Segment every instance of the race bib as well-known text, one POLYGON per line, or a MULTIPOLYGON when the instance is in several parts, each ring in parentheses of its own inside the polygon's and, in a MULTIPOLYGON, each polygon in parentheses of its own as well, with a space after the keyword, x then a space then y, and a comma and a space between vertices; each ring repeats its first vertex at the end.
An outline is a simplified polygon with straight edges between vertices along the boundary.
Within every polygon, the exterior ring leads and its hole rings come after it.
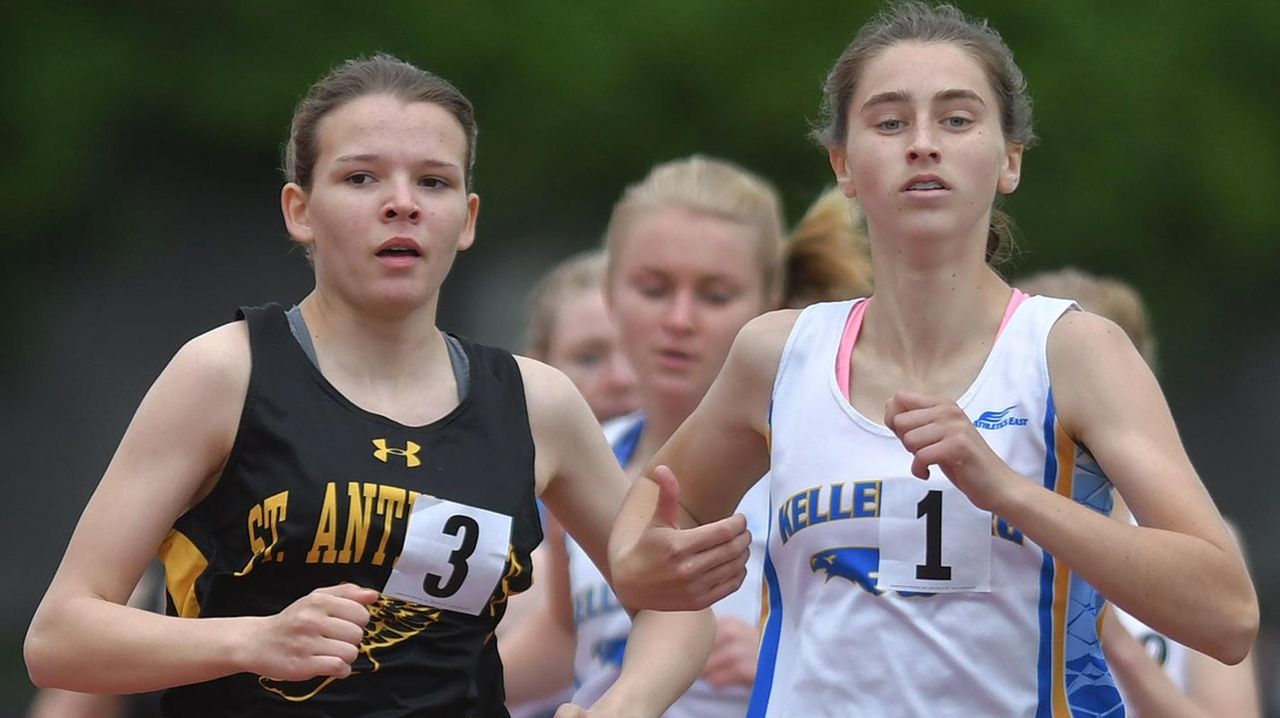
POLYGON ((477 615, 485 608, 505 569, 511 533, 512 517, 484 509, 421 494, 416 500, 408 521, 404 546, 382 592, 393 597, 424 605, 477 615))
POLYGON ((912 477, 889 477, 881 483, 879 534, 880 555, 877 588, 881 590, 936 593, 955 592, 990 592, 992 514, 977 507, 945 477, 933 477, 925 481, 912 477))

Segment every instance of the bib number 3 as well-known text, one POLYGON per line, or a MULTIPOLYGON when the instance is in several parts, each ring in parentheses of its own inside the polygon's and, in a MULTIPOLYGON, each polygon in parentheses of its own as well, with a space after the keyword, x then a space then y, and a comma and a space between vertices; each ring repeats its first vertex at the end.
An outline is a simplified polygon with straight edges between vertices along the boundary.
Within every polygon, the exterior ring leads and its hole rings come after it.
POLYGON ((387 595, 425 605, 477 615, 485 608, 505 568, 511 531, 511 517, 484 509, 421 494, 416 500, 407 525, 404 547, 383 590, 387 595))
POLYGON ((990 592, 991 537, 992 513, 977 508, 944 477, 922 481, 913 477, 895 477, 882 480, 879 538, 880 542, 880 561, 877 587, 881 590, 937 593, 948 592, 990 592))

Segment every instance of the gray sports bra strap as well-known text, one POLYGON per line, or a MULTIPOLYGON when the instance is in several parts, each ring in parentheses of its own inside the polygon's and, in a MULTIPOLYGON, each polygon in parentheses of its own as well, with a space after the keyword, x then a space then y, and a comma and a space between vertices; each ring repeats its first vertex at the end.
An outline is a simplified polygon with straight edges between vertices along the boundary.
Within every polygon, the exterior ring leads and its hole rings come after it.
POLYGON ((458 390, 459 402, 465 397, 469 388, 470 373, 469 360, 461 343, 456 337, 446 333, 442 333, 445 340, 458 390))
POLYGON ((314 344, 307 328, 299 306, 295 304, 286 314, 291 332, 312 364, 318 368, 318 362, 314 344))
MULTIPOLYGON (((444 337, 457 387, 460 402, 465 397, 469 388, 470 371, 468 358, 459 340, 446 333, 444 337)), ((318 361, 314 345, 299 306, 295 305, 286 312, 286 314, 291 332, 312 364, 318 368, 318 361)))

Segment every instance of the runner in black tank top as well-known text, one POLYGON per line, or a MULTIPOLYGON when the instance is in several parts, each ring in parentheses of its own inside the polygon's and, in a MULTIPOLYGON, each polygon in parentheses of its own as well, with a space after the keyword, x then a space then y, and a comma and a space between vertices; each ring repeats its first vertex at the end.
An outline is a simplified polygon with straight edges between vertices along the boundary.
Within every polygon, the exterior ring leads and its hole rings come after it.
POLYGON ((281 306, 241 310, 249 326, 253 368, 239 432, 228 465, 211 494, 178 520, 162 548, 172 594, 170 611, 186 617, 273 615, 314 589, 347 581, 364 586, 383 587, 400 552, 410 508, 420 494, 499 512, 513 518, 509 559, 486 607, 478 616, 421 606, 383 596, 376 603, 351 676, 341 681, 320 677, 304 682, 284 682, 243 674, 169 690, 163 704, 170 715, 262 715, 293 701, 314 715, 367 715, 372 693, 397 695, 407 714, 503 716, 501 669, 492 637, 508 596, 530 585, 529 553, 541 538, 534 493, 533 448, 520 373, 510 354, 463 340, 472 381, 456 410, 426 427, 407 427, 356 407, 335 390, 313 366, 290 331, 281 306))

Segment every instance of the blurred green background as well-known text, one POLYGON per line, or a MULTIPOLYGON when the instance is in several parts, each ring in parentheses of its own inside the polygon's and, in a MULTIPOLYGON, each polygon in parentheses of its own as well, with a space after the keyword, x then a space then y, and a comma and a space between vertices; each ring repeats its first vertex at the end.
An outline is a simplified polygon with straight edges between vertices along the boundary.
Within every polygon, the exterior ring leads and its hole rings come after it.
MULTIPOLYGON (((310 286, 302 254, 291 250, 278 213, 279 151, 294 103, 313 80, 344 57, 384 50, 436 71, 456 83, 475 103, 481 127, 476 185, 483 199, 478 244, 460 259, 442 299, 442 326, 515 350, 520 346, 525 294, 540 272, 560 257, 597 242, 613 200, 655 162, 699 151, 732 159, 776 181, 793 222, 831 179, 825 156, 806 140, 827 68, 878 3, 653 0, 626 4, 559 2, 485 4, 456 2, 320 4, 290 2, 14 4, 0 11, 0 163, 0 298, 9 311, 0 326, 0 459, 7 468, 0 539, 11 548, 0 598, 0 714, 19 714, 31 691, 19 651, 24 630, 90 492, 146 387, 184 340, 229 319, 236 304, 298 300, 310 286)), ((1021 189, 1006 206, 1018 221, 1023 254, 1006 272, 1012 276, 1068 264, 1129 280, 1148 298, 1161 346, 1160 374, 1189 451, 1220 507, 1242 529, 1263 603, 1262 687, 1275 694, 1280 602, 1279 495, 1270 446, 1280 428, 1280 322, 1272 308, 1280 257, 1274 237, 1280 225, 1280 4, 1264 0, 1171 3, 1146 0, 1052 3, 976 0, 961 7, 991 20, 1011 44, 1031 83, 1041 144, 1028 153, 1021 189)), ((1265 696, 1275 716, 1280 695, 1265 696)))

